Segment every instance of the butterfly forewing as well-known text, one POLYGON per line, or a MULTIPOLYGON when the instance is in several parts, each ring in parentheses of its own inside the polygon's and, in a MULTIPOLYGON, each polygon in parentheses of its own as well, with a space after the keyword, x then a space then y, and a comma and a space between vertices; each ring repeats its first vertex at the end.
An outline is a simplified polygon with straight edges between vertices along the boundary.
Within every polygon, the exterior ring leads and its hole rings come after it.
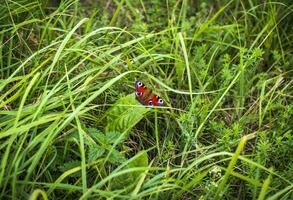
POLYGON ((148 95, 149 97, 150 92, 144 84, 138 81, 136 81, 136 99, 141 103, 144 105, 147 105, 148 95))

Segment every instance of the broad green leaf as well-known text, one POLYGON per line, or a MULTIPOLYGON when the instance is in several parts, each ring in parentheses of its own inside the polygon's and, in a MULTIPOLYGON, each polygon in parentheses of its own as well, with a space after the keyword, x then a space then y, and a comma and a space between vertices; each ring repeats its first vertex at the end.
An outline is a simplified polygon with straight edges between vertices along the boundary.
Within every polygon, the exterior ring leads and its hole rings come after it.
POLYGON ((106 132, 114 131, 123 133, 126 132, 130 131, 144 116, 150 109, 151 108, 144 107, 139 104, 135 99, 135 97, 134 93, 129 95, 118 100, 106 113, 107 117, 107 121, 106 132))
POLYGON ((146 151, 142 151, 140 156, 135 159, 128 164, 129 168, 136 167, 147 167, 148 165, 148 156, 146 151))
MULTIPOLYGON (((119 176, 113 179, 113 180, 111 183, 113 188, 116 189, 121 189, 133 185, 131 186, 135 187, 136 183, 139 179, 140 175, 145 171, 133 171, 133 172, 119 176)), ((143 152, 139 152, 136 154, 141 154, 141 155, 129 163, 126 168, 131 169, 131 168, 140 167, 147 167, 148 165, 148 156, 146 152, 144 150, 143 152)), ((130 187, 129 189, 131 189, 130 187)))

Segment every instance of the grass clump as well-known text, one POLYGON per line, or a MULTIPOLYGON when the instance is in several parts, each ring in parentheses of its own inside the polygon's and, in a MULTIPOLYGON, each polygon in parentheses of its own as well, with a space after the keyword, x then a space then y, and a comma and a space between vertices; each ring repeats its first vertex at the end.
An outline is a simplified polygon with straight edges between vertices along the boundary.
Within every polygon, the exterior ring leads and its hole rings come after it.
POLYGON ((131 199, 293 199, 293 182, 292 91, 292 7, 289 2, 229 1, 218 2, 164 1, 89 1, 81 2, 72 0, 57 2, 24 0, 15 2, 6 0, 0 10, 0 156, 1 160, 0 175, 0 197, 4 199, 77 199, 108 198, 131 199), (134 84, 136 79, 144 83, 164 100, 164 106, 151 108, 140 105, 135 99, 134 84))

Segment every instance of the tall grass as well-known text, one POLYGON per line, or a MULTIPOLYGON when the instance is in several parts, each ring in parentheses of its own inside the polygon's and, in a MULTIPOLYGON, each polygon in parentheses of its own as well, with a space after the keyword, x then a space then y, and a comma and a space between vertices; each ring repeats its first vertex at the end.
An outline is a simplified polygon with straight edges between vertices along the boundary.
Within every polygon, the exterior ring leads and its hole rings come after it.
POLYGON ((0 197, 4 199, 157 199, 293 199, 293 171, 292 102, 292 6, 290 2, 228 1, 219 2, 177 1, 90 1, 82 2, 70 0, 52 3, 44 1, 5 1, 0 10, 0 133, 0 197), (134 83, 137 78, 165 100, 164 106, 152 108, 141 105, 135 100, 134 83))

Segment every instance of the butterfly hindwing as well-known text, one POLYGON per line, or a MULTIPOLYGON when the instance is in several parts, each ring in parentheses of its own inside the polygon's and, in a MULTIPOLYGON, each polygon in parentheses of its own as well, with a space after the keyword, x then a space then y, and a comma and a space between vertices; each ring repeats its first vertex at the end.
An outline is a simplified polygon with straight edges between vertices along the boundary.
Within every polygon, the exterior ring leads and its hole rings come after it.
POLYGON ((159 96, 152 93, 149 98, 148 105, 153 106, 151 105, 156 106, 162 106, 163 105, 163 101, 159 96))
POLYGON ((144 105, 153 106, 162 106, 163 104, 163 100, 158 96, 152 93, 144 84, 139 81, 136 81, 135 85, 136 87, 136 99, 141 103, 144 105))

